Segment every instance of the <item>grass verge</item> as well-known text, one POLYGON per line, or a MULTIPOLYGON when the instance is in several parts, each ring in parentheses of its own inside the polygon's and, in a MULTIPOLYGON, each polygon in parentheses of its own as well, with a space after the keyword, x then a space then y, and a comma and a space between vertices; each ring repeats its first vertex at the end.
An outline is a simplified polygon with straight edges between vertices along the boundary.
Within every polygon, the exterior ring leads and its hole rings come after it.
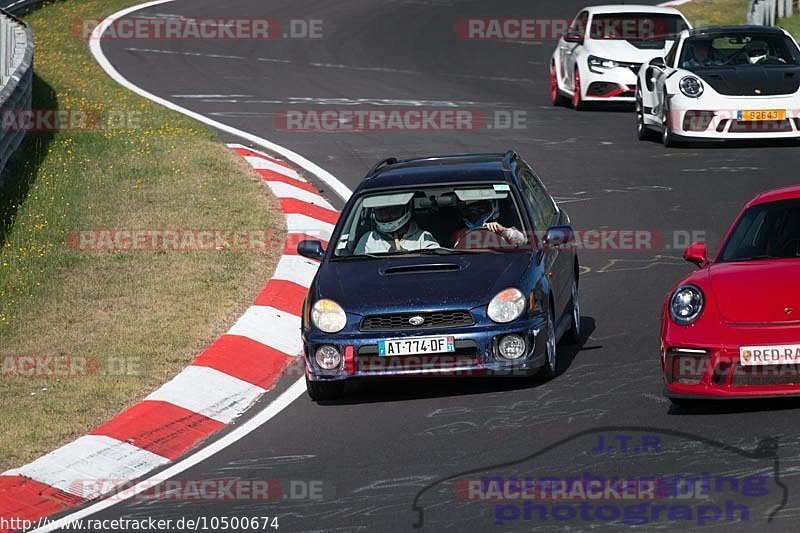
MULTIPOLYGON (((677 7, 681 10, 695 27, 718 25, 739 25, 746 24, 749 0, 695 0, 677 7)), ((793 34, 796 38, 800 38, 800 14, 789 18, 780 19, 777 24, 793 34)))
POLYGON ((687 17, 694 27, 718 25, 740 25, 746 23, 747 10, 749 5, 749 0, 694 0, 690 2, 677 7, 687 17))
POLYGON ((68 0, 47 6, 27 16, 35 37, 35 69, 34 108, 56 109, 99 118, 98 127, 29 134, 20 153, 8 168, 0 194, 0 441, 0 470, 17 466, 83 434, 141 398, 176 373, 242 313, 273 268, 281 250, 273 249, 255 253, 228 250, 191 252, 79 252, 67 246, 69 232, 96 228, 262 230, 283 233, 283 221, 276 201, 267 194, 247 165, 216 140, 213 132, 176 113, 167 111, 117 86, 95 63, 85 42, 70 34, 70 21, 103 17, 139 0, 68 0), (20 355, 42 358, 49 354, 62 354, 79 363, 75 371, 42 368, 25 377, 20 355))

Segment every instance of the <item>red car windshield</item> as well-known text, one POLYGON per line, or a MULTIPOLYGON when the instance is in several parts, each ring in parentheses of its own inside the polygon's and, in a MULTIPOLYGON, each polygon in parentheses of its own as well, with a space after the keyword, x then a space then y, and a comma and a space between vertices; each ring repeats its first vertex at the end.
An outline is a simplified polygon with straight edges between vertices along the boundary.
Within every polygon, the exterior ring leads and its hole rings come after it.
POLYGON ((731 234, 720 255, 720 262, 726 262, 778 258, 800 258, 800 199, 768 203, 751 207, 744 213, 731 234))

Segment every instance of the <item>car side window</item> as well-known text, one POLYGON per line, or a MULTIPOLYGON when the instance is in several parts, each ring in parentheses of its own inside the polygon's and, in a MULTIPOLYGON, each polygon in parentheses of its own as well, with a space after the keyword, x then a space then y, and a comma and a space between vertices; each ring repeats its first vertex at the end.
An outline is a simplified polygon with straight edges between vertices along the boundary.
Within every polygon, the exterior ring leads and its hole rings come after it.
POLYGON ((668 53, 665 58, 665 62, 668 67, 674 67, 678 48, 679 48, 680 42, 679 40, 676 40, 668 53))
POLYGON ((556 207, 552 200, 537 177, 528 171, 523 171, 520 177, 523 193, 526 197, 532 209, 534 222, 537 230, 545 230, 552 225, 556 214, 556 207))
POLYGON ((585 35, 589 15, 587 11, 583 11, 574 19, 569 29, 569 32, 576 32, 585 35))

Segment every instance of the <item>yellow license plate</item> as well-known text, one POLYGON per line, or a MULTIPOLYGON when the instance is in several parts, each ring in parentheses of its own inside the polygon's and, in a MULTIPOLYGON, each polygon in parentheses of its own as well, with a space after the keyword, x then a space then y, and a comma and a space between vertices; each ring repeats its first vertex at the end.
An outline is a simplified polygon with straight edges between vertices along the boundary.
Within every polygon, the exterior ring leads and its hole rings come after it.
POLYGON ((738 121, 781 121, 786 119, 786 110, 746 110, 744 111, 739 111, 738 121))

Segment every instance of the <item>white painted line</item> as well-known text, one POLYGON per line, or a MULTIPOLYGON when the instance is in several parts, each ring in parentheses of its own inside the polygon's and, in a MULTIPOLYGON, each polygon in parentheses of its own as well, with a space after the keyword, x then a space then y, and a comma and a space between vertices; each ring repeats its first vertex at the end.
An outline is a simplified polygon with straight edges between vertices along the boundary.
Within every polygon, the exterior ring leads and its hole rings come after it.
POLYGON ((331 204, 320 195, 308 191, 284 182, 272 181, 267 181, 267 184, 270 188, 275 196, 279 198, 291 198, 323 207, 333 210, 336 210, 331 204))
POLYGON ((251 306, 239 319, 227 334, 243 336, 292 356, 298 356, 302 354, 301 323, 300 317, 269 306, 251 306))
POLYGON ((302 214, 289 214, 285 216, 288 233, 305 233, 325 241, 330 241, 334 229, 334 225, 302 214))
POLYGON ((285 166, 261 157, 245 156, 245 158, 252 167, 257 170, 269 170, 300 181, 305 181, 297 172, 285 166))
POLYGON ((90 49, 96 60, 111 78, 124 87, 146 98, 167 108, 181 113, 210 126, 250 142, 277 154, 296 164, 311 174, 315 175, 346 201, 353 192, 334 176, 324 169, 296 152, 258 136, 209 118, 199 113, 190 110, 151 93, 133 84, 118 72, 105 55, 102 49, 102 37, 114 21, 136 11, 158 5, 170 3, 174 0, 155 0, 120 10, 102 21, 93 31, 89 41, 90 49))
POLYGON ((190 365, 183 369, 178 375, 145 398, 147 400, 164 401, 203 415, 226 424, 230 423, 258 399, 267 390, 210 367, 190 365))
POLYGON ((306 288, 310 287, 310 285, 318 269, 318 263, 300 256, 284 255, 279 261, 272 279, 290 281, 306 288))
POLYGON ((306 386, 302 377, 265 408, 249 420, 226 435, 208 445, 192 455, 176 463, 156 474, 139 482, 135 486, 112 498, 107 498, 28 533, 47 533, 69 526, 71 522, 90 516, 109 508, 120 502, 134 497, 141 493, 152 489, 156 481, 172 478, 213 456, 246 436, 273 418, 305 392, 306 386))
POLYGON ((102 492, 107 494, 112 488, 113 482, 136 479, 154 468, 169 463, 169 459, 108 436, 94 435, 86 435, 20 468, 5 473, 9 475, 20 475, 57 488, 65 492, 86 497, 82 492, 89 482, 96 481, 105 483, 92 483, 92 486, 107 485, 102 492))

